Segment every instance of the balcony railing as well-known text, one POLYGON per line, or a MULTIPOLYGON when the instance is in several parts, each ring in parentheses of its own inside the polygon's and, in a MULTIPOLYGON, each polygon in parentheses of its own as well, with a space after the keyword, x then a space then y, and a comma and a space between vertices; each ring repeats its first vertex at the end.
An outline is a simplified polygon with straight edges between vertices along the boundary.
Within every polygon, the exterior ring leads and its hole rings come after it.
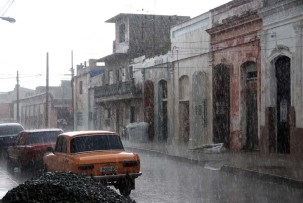
POLYGON ((142 89, 135 86, 134 81, 132 80, 130 81, 124 82, 120 82, 115 84, 109 85, 105 85, 100 87, 96 87, 95 92, 95 98, 100 98, 113 97, 113 96, 117 97, 118 100, 120 96, 121 97, 124 97, 122 96, 131 94, 134 96, 138 96, 142 95, 142 89))
POLYGON ((262 6, 266 7, 274 5, 280 2, 285 1, 283 0, 264 0, 264 5, 262 6))

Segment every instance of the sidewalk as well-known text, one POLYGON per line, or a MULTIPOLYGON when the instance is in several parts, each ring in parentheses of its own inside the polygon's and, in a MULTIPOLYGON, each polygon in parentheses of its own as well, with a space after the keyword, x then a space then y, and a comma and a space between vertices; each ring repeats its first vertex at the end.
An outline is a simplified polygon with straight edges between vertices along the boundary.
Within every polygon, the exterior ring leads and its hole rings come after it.
POLYGON ((17 184, 14 180, 12 180, 4 169, 0 166, 0 203, 1 201, 1 200, 5 195, 8 191, 17 186, 18 186, 18 182, 17 184))
POLYGON ((174 157, 176 157, 203 164, 205 168, 213 170, 220 170, 226 172, 241 174, 248 176, 252 176, 267 180, 283 183, 294 186, 303 188, 303 160, 293 160, 289 154, 281 154, 273 153, 275 154, 264 155, 259 152, 229 152, 229 151, 213 153, 207 153, 197 150, 189 150, 184 148, 174 149, 160 144, 162 143, 131 143, 123 139, 122 141, 125 147, 134 149, 151 151, 155 153, 160 153, 174 157))

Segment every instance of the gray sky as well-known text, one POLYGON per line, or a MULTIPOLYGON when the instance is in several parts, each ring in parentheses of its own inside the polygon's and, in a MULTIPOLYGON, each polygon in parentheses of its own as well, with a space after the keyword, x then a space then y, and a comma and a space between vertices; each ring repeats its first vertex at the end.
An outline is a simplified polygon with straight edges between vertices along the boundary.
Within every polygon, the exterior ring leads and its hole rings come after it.
POLYGON ((0 15, 12 17, 16 19, 16 23, 9 23, 0 19, 0 92, 12 91, 16 83, 16 74, 18 69, 20 77, 20 86, 34 89, 37 86, 45 85, 46 71, 46 53, 49 52, 50 85, 57 86, 62 79, 70 79, 71 57, 71 50, 73 50, 74 56, 74 67, 79 64, 91 58, 100 58, 112 53, 112 43, 114 39, 114 23, 105 23, 105 21, 120 13, 138 13, 168 15, 180 15, 194 17, 204 13, 231 0, 224 0, 201 1, 193 0, 182 1, 170 0, 112 0, 108 1, 102 0, 0 0, 0 15))

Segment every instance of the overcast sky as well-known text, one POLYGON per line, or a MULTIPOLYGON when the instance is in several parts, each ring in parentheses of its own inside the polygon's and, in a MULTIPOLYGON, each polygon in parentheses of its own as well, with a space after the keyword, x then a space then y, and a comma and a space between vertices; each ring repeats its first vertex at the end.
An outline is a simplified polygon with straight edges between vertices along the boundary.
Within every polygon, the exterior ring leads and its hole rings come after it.
POLYGON ((97 59, 112 53, 112 43, 114 39, 114 23, 105 23, 105 21, 120 13, 138 13, 166 15, 180 15, 194 17, 204 13, 214 8, 230 1, 231 0, 188 0, 184 1, 168 0, 112 0, 108 1, 102 0, 0 0, 0 16, 8 16, 16 19, 16 23, 9 23, 0 19, 0 92, 12 91, 16 83, 16 79, 17 69, 19 73, 20 86, 33 89, 37 86, 44 86, 46 83, 46 53, 49 53, 49 62, 50 86, 59 86, 61 80, 70 79, 71 59, 71 50, 73 50, 74 60, 73 59, 74 68, 79 64, 91 58, 97 59))

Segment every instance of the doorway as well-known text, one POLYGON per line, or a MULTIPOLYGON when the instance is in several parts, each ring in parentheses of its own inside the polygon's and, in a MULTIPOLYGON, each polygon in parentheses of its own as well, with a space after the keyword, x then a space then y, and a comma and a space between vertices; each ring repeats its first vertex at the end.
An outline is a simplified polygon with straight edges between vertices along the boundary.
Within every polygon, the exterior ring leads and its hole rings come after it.
POLYGON ((276 98, 277 117, 276 123, 277 129, 277 153, 290 153, 290 131, 289 116, 289 112, 291 97, 290 92, 291 94, 290 79, 290 57, 282 56, 277 59, 275 63, 276 76, 277 86, 277 100, 276 98))
POLYGON ((228 66, 223 64, 221 64, 213 68, 213 109, 214 107, 213 116, 213 123, 214 143, 223 143, 225 147, 229 148, 230 136, 230 74, 228 66))

